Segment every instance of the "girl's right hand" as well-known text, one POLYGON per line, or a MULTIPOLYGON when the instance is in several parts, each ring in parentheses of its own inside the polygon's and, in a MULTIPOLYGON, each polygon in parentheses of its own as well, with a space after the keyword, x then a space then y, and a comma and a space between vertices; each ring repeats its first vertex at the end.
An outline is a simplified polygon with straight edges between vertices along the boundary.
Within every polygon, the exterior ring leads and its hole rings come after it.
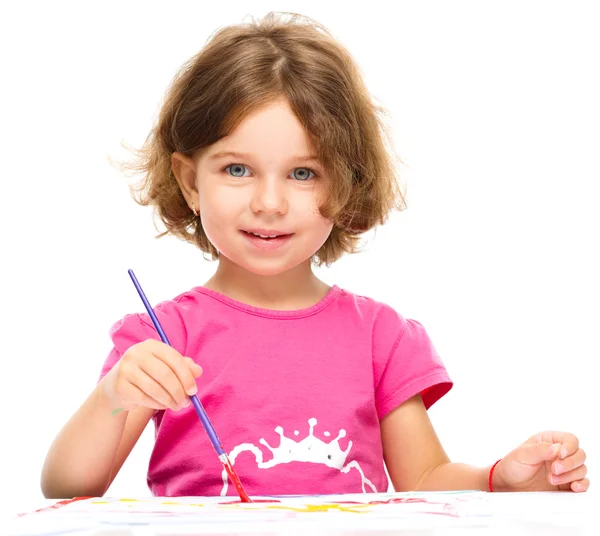
POLYGON ((169 408, 176 412, 190 405, 189 396, 196 394, 197 390, 195 379, 202 374, 202 368, 189 357, 184 357, 172 347, 160 341, 149 339, 130 347, 123 355, 117 364, 108 372, 99 385, 110 401, 113 409, 131 410, 139 406, 162 410, 169 408))

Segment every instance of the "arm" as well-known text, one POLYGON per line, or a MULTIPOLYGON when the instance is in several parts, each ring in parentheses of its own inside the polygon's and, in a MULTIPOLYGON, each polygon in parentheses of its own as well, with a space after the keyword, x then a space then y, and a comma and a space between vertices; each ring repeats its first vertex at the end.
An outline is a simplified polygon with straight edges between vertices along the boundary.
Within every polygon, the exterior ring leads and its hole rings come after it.
MULTIPOLYGON (((420 395, 416 395, 388 414, 381 422, 381 428, 384 456, 395 491, 422 490, 436 491, 441 490, 488 490, 488 480, 491 466, 480 468, 464 464, 451 462, 444 451, 429 419, 420 395)), ((535 435, 502 458, 493 474, 493 491, 539 491, 570 490, 578 492, 586 491, 590 483, 587 476, 586 454, 579 446, 579 439, 569 432, 546 431, 535 435)))
POLYGON ((156 409, 170 409, 176 411, 190 404, 187 396, 197 392, 195 377, 201 376, 202 368, 189 358, 181 356, 177 351, 164 343, 153 340, 147 340, 130 347, 115 366, 105 375, 88 398, 63 428, 51 446, 43 467, 41 485, 44 496, 48 498, 59 498, 79 496, 102 496, 107 490, 156 409), (125 410, 114 413, 115 407, 125 410))
POLYGON ((442 446, 432 425, 420 395, 416 395, 388 414, 381 422, 381 429, 384 457, 395 491, 424 490, 455 490, 466 489, 487 490, 489 468, 479 468, 450 461, 442 446))
POLYGON ((45 498, 68 498, 78 496, 102 496, 107 490, 137 441, 154 412, 153 408, 139 407, 130 411, 122 411, 113 415, 111 402, 106 398, 100 383, 79 409, 66 424, 55 439, 47 455, 42 471, 41 486, 45 498))

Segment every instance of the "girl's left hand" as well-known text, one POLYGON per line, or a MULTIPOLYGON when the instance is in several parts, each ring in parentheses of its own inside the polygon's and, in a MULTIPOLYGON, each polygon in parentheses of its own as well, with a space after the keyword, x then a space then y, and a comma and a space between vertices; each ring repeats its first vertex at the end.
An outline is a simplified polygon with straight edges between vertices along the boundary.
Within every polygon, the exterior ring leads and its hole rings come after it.
POLYGON ((577 437, 569 433, 553 431, 545 431, 534 436, 512 451, 497 464, 493 474, 492 488, 496 491, 542 491, 571 490, 575 492, 586 492, 591 482, 586 478, 587 468, 585 464, 586 454, 580 447, 577 437))

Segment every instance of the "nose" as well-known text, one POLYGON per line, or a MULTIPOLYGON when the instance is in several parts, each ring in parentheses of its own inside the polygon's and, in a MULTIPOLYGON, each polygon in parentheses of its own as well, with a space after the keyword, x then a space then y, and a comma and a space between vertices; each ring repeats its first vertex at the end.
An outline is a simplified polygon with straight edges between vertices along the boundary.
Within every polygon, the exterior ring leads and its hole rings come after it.
POLYGON ((259 178, 254 184, 254 190, 251 205, 252 212, 258 213, 262 212, 268 214, 285 214, 288 209, 288 203, 285 180, 280 177, 269 176, 259 178))

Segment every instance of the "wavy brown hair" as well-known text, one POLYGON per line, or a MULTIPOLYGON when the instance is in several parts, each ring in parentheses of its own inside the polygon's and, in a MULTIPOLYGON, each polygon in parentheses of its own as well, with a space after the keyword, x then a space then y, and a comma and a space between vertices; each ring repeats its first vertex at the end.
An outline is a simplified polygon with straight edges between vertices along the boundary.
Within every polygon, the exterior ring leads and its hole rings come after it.
POLYGON ((198 218, 189 209, 171 168, 171 154, 178 152, 191 156, 231 133, 248 114, 284 96, 305 129, 319 159, 327 172, 326 193, 320 207, 322 216, 334 222, 332 232, 312 260, 318 265, 332 263, 345 253, 357 252, 361 234, 385 222, 393 209, 402 210, 407 206, 396 176, 399 159, 396 155, 384 119, 388 112, 375 104, 365 86, 360 71, 349 52, 317 21, 297 14, 272 12, 260 19, 219 29, 198 53, 183 65, 168 88, 157 120, 141 149, 132 149, 136 159, 121 165, 121 169, 143 175, 143 179, 131 189, 136 201, 143 205, 154 205, 156 214, 168 229, 159 236, 170 233, 196 245, 213 259, 218 259, 218 252, 208 239, 198 218))

